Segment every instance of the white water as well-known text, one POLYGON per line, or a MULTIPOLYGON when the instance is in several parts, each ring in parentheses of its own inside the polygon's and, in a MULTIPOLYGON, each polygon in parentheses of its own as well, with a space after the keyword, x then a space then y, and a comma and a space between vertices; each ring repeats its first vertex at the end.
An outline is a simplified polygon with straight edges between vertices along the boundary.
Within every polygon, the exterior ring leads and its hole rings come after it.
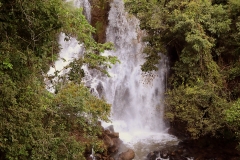
POLYGON ((144 45, 141 41, 141 33, 143 36, 143 32, 138 28, 139 22, 135 17, 128 17, 124 10, 124 6, 122 0, 114 0, 111 5, 111 9, 109 13, 109 26, 107 30, 107 41, 115 42, 116 52, 107 52, 111 55, 117 56, 121 62, 121 64, 115 65, 109 72, 111 73, 112 77, 103 82, 103 87, 108 91, 104 93, 106 98, 112 105, 112 118, 114 123, 114 127, 124 132, 128 132, 132 134, 138 135, 144 132, 162 131, 165 127, 163 121, 163 96, 165 88, 164 87, 164 79, 167 71, 166 60, 165 58, 162 59, 160 70, 150 75, 146 74, 141 71, 140 65, 144 63, 144 58, 142 52, 144 45))
MULTIPOLYGON (((144 62, 144 55, 142 52, 145 44, 140 41, 145 32, 140 30, 139 25, 139 20, 134 17, 127 14, 124 10, 124 5, 122 0, 113 0, 109 14, 109 25, 107 31, 107 41, 112 41, 115 45, 116 51, 105 52, 105 54, 117 56, 122 63, 114 66, 109 71, 112 77, 110 78, 101 79, 101 84, 103 87, 104 96, 109 103, 112 104, 112 123, 116 131, 120 133, 120 139, 131 148, 142 148, 136 152, 136 159, 143 159, 143 153, 147 153, 151 147, 156 147, 159 143, 164 144, 178 141, 172 136, 166 133, 168 132, 163 120, 165 83, 167 77, 168 65, 168 59, 163 55, 161 55, 162 59, 159 63, 159 69, 158 71, 147 74, 141 71, 141 66, 144 62)), ((109 124, 105 124, 106 127, 109 124)))
POLYGON ((67 2, 69 2, 73 1, 75 7, 79 8, 82 7, 83 9, 84 14, 86 18, 88 21, 89 23, 91 20, 91 6, 88 0, 67 0, 67 2))
MULTIPOLYGON (((65 36, 66 37, 64 33, 59 34, 59 38, 58 42, 60 45, 61 50, 60 51, 58 58, 58 59, 50 68, 50 69, 47 74, 49 76, 47 77, 54 76, 54 75, 56 71, 59 71, 58 75, 61 75, 66 73, 70 70, 63 68, 66 66, 75 59, 80 58, 78 57, 83 56, 84 50, 83 44, 79 44, 75 37, 69 37, 71 38, 67 41, 65 40, 65 36)), ((89 23, 91 20, 91 6, 88 0, 66 0, 66 2, 74 3, 73 4, 74 6, 78 8, 82 7, 85 16, 89 23)), ((54 92, 55 91, 54 86, 54 82, 55 84, 58 80, 59 79, 55 77, 51 82, 47 79, 45 79, 45 81, 47 88, 50 92, 54 92)))
MULTIPOLYGON (((62 49, 60 51, 58 59, 50 68, 50 69, 47 74, 49 76, 47 77, 54 76, 54 75, 56 71, 59 71, 58 75, 61 75, 66 73, 70 70, 63 68, 66 66, 75 59, 76 59, 83 55, 82 54, 84 51, 83 45, 78 43, 78 42, 75 38, 71 37, 69 41, 64 41, 65 35, 66 34, 62 33, 59 36, 59 43, 62 49)), ((58 79, 56 76, 50 83, 50 81, 46 79, 45 82, 48 90, 53 93, 55 91, 54 86, 55 83, 57 83, 58 79)))
MULTIPOLYGON (((135 160, 143 160, 150 151, 160 149, 167 144, 172 145, 177 143, 177 139, 167 133, 167 129, 163 121, 165 84, 167 76, 168 66, 168 62, 166 57, 162 55, 162 59, 159 63, 159 70, 150 74, 143 73, 141 70, 141 66, 144 62, 144 54, 142 54, 144 43, 140 42, 144 32, 139 29, 139 21, 134 17, 127 14, 124 10, 123 0, 113 0, 109 14, 109 25, 107 29, 107 41, 113 42, 115 45, 115 51, 107 51, 102 54, 116 56, 122 62, 113 66, 109 71, 111 77, 104 76, 83 66, 86 76, 84 80, 85 84, 86 85, 91 88, 92 93, 99 97, 104 97, 108 103, 112 104, 112 108, 111 121, 115 131, 120 133, 120 138, 127 147, 134 148, 136 155, 135 160)), ((66 65, 71 62, 74 58, 78 58, 84 50, 73 37, 70 41, 63 41, 65 35, 60 35, 60 39, 59 42, 63 48, 60 53, 60 58, 55 64, 55 68, 51 69, 48 74, 52 74, 55 69, 60 70, 66 65), (65 63, 61 58, 65 58, 65 63)), ((77 7, 84 7, 85 14, 88 20, 90 20, 90 8, 87 0, 75 0, 74 3, 77 7)), ((103 123, 103 126, 106 127, 111 124, 103 123)))

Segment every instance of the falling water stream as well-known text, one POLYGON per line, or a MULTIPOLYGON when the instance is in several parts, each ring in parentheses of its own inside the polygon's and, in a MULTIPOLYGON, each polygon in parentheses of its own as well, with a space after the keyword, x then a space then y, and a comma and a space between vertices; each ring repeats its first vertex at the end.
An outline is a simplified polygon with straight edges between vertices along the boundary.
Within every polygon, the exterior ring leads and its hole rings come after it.
MULTIPOLYGON (((141 71, 141 65, 145 62, 144 58, 143 49, 145 45, 141 40, 145 33, 139 28, 139 20, 132 16, 127 14, 124 9, 124 5, 122 0, 113 0, 109 14, 109 25, 107 29, 107 41, 113 42, 115 45, 116 51, 105 52, 105 54, 110 55, 117 56, 122 63, 113 66, 109 71, 111 78, 103 78, 99 80, 98 85, 102 85, 104 96, 109 103, 112 104, 112 114, 111 119, 115 130, 120 133, 120 139, 129 147, 134 149, 136 154, 135 160, 143 160, 152 149, 160 148, 168 143, 177 143, 176 138, 168 134, 163 120, 164 104, 164 94, 166 86, 166 81, 168 69, 168 58, 161 54, 161 60, 159 63, 159 70, 151 73, 145 73, 141 71)), ((105 124, 106 127, 109 124, 105 124)))
MULTIPOLYGON (((88 70, 87 66, 83 66, 86 76, 84 80, 85 84, 90 88, 93 94, 99 97, 104 97, 108 103, 112 104, 111 123, 102 123, 105 128, 110 125, 114 125, 114 130, 120 134, 120 138, 127 147, 133 149, 136 155, 134 160, 144 160, 147 155, 150 151, 160 149, 164 146, 178 143, 177 139, 167 133, 167 128, 163 120, 164 104, 164 94, 166 87, 166 83, 168 68, 168 59, 163 54, 159 64, 159 70, 149 73, 145 73, 141 71, 141 66, 144 62, 144 58, 143 49, 145 45, 141 40, 145 33, 139 27, 139 20, 125 12, 123 0, 113 0, 111 3, 111 8, 109 12, 109 24, 106 35, 107 36, 107 40, 115 44, 115 51, 106 51, 102 54, 106 55, 117 56, 121 63, 115 65, 110 69, 108 71, 111 77, 104 76, 94 71, 88 70)), ((62 70, 60 68, 67 64, 74 58, 76 58, 84 51, 82 46, 73 38, 69 41, 64 41, 64 35, 61 33, 59 42, 63 48, 60 53, 60 59, 55 63, 55 67, 50 70, 48 74, 54 73, 54 69, 62 70), (65 61, 62 60, 64 57, 65 61)), ((84 12, 88 20, 90 20, 90 6, 87 0, 78 0, 73 3, 78 7, 85 7, 84 12)))

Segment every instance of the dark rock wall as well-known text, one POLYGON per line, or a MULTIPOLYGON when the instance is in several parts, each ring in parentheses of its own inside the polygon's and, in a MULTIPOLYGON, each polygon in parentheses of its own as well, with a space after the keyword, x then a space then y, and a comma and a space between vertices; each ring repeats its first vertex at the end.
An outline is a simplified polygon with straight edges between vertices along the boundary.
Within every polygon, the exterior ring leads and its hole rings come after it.
POLYGON ((91 24, 95 29, 96 27, 96 32, 93 36, 96 41, 100 43, 102 43, 106 42, 106 29, 108 25, 108 15, 110 8, 110 4, 111 0, 90 0, 91 6, 92 6, 91 13, 91 24))

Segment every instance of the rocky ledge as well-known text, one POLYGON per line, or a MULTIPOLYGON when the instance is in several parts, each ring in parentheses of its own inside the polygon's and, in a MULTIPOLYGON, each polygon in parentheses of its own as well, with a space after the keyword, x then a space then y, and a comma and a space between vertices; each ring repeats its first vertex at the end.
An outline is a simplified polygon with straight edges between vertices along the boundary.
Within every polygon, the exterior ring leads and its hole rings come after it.
POLYGON ((122 144, 122 142, 119 138, 119 133, 114 131, 114 129, 112 125, 105 129, 104 128, 101 137, 98 137, 102 139, 107 149, 105 152, 101 153, 96 153, 93 155, 92 156, 90 152, 87 156, 87 160, 125 160, 133 160, 135 156, 135 152, 131 149, 127 148, 123 149, 125 150, 119 154, 119 148, 122 144), (94 159, 93 157, 94 155, 94 159))

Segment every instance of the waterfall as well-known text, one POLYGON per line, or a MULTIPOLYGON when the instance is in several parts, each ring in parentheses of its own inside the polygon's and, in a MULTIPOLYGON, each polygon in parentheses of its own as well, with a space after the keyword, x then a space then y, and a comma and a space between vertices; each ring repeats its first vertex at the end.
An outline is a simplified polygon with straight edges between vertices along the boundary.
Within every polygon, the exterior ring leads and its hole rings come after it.
POLYGON ((112 115, 113 121, 120 124, 122 126, 117 126, 122 131, 130 132, 134 133, 146 131, 147 132, 154 132, 152 131, 161 132, 165 127, 163 121, 163 98, 165 89, 164 87, 165 75, 167 71, 167 59, 162 54, 162 59, 159 65, 159 71, 150 73, 145 73, 141 71, 141 66, 144 62, 144 54, 142 54, 144 43, 141 42, 141 36, 145 33, 139 29, 139 20, 132 16, 129 16, 124 10, 124 3, 120 0, 114 0, 111 4, 111 8, 109 14, 109 26, 107 30, 107 40, 115 43, 116 51, 107 53, 111 55, 117 56, 121 62, 121 64, 116 65, 108 71, 111 73, 112 77, 103 82, 104 89, 108 91, 105 93, 105 97, 112 105, 112 115))
MULTIPOLYGON (((109 103, 112 104, 112 114, 111 118, 115 131, 119 132, 121 141, 123 139, 124 144, 133 149, 134 149, 136 155, 135 160, 143 160, 150 151, 158 149, 166 145, 177 144, 177 139, 167 133, 167 129, 164 123, 163 117, 164 109, 164 93, 166 89, 166 81, 168 69, 168 61, 167 57, 161 54, 161 59, 159 62, 159 70, 148 73, 141 72, 141 65, 145 62, 144 57, 143 50, 146 44, 142 42, 142 38, 146 33, 139 28, 139 20, 133 16, 126 13, 124 9, 124 4, 122 0, 113 0, 111 4, 111 8, 109 12, 109 25, 107 29, 107 41, 113 42, 115 45, 115 51, 107 51, 103 54, 117 56, 122 63, 113 66, 109 71, 111 78, 100 78, 98 84, 94 86, 101 86, 101 92, 109 103)), ((103 124, 104 126, 108 126, 110 124, 103 124)))
MULTIPOLYGON (((166 77, 168 70, 168 58, 162 54, 159 63, 159 70, 148 73, 141 72, 141 65, 145 62, 144 58, 143 49, 146 44, 141 41, 142 38, 146 33, 139 28, 139 20, 133 16, 126 13, 124 9, 124 5, 123 0, 113 0, 110 5, 111 8, 109 12, 109 24, 106 35, 108 41, 112 42, 115 46, 115 50, 111 51, 105 51, 103 55, 117 56, 121 62, 113 66, 108 71, 111 77, 108 77, 94 70, 89 70, 86 66, 82 66, 86 75, 83 81, 87 87, 88 86, 93 94, 99 97, 103 97, 106 101, 112 105, 111 119, 112 123, 102 123, 104 127, 112 124, 114 126, 114 130, 120 134, 120 139, 127 145, 135 150, 136 156, 135 160, 142 159, 150 152, 152 148, 157 149, 160 144, 164 144, 177 141, 174 137, 166 133, 167 130, 163 120, 164 104, 164 94, 166 85, 166 77)), ((59 60, 55 64, 55 68, 51 68, 49 74, 53 73, 56 68, 63 67, 73 59, 79 57, 84 50, 81 44, 80 46, 74 37, 69 40, 71 41, 64 41, 64 35, 61 33, 59 42, 62 47, 59 60), (67 61, 62 61, 63 58, 67 61)), ((86 18, 90 21, 91 17, 90 10, 91 9, 88 0, 75 0, 74 3, 77 7, 83 6, 86 18)))
MULTIPOLYGON (((115 51, 107 51, 103 54, 117 56, 122 63, 113 66, 109 71, 111 78, 103 78, 99 79, 99 84, 95 86, 102 86, 102 92, 105 98, 112 106, 112 115, 111 117, 115 130, 120 133, 120 138, 127 144, 133 146, 140 142, 143 143, 165 143, 173 140, 175 138, 166 133, 166 127, 163 120, 164 106, 164 94, 166 85, 166 77, 168 70, 168 61, 167 57, 161 54, 161 59, 159 62, 159 70, 146 73, 141 71, 141 65, 145 62, 144 58, 143 49, 145 45, 140 39, 146 34, 139 27, 139 20, 133 16, 126 13, 124 9, 124 5, 123 0, 112 0, 111 7, 109 14, 109 25, 107 29, 107 41, 113 42, 115 45, 115 51)), ((105 124, 106 127, 109 124, 105 124)))

